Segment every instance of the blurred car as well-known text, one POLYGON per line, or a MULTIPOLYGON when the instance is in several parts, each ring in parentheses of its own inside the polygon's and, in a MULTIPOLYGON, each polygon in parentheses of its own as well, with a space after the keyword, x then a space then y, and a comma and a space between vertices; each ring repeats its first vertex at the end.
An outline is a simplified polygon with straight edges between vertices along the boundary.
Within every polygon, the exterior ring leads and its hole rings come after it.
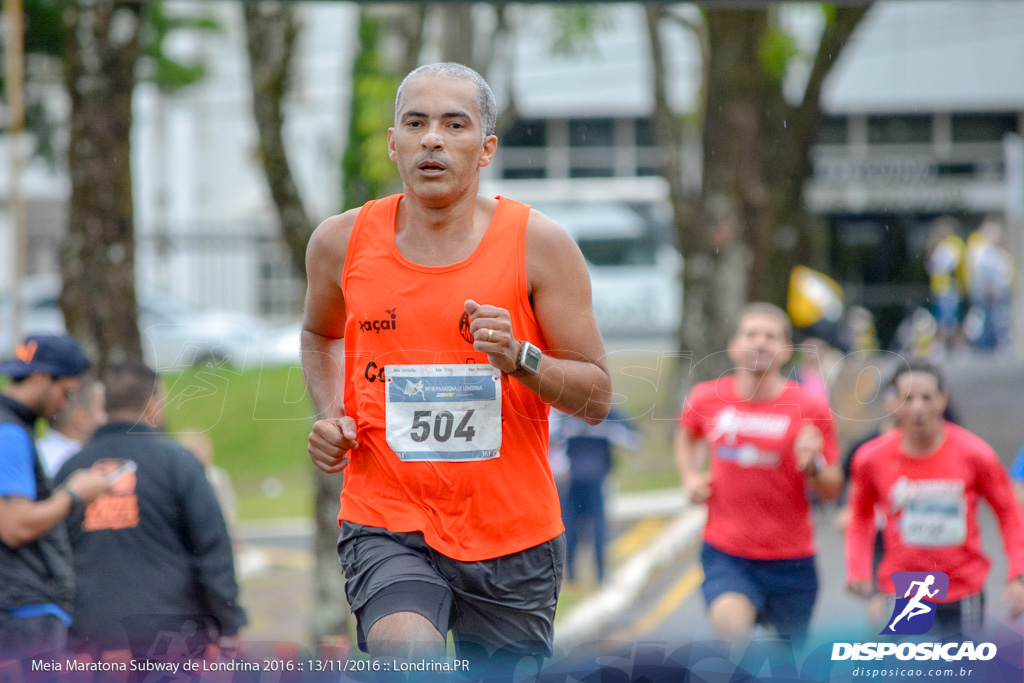
POLYGON ((626 336, 673 335, 678 331, 682 314, 682 256, 659 228, 653 216, 644 214, 624 202, 532 202, 533 207, 562 225, 578 244, 587 262, 591 278, 593 305, 599 327, 605 336, 626 336))
MULTIPOLYGON (((286 362, 286 354, 263 346, 268 338, 268 325, 258 318, 238 312, 191 307, 162 293, 139 293, 138 315, 143 353, 146 362, 160 372, 179 370, 206 363, 225 364, 238 369, 261 365, 266 354, 269 362, 286 362)), ((52 334, 65 332, 64 318, 59 306, 60 281, 58 277, 44 276, 29 278, 22 288, 23 320, 22 328, 29 334, 52 334)), ((10 291, 0 297, 0 356, 10 356, 16 343, 11 326, 12 306, 10 291)), ((269 336, 279 343, 274 335, 269 336)))

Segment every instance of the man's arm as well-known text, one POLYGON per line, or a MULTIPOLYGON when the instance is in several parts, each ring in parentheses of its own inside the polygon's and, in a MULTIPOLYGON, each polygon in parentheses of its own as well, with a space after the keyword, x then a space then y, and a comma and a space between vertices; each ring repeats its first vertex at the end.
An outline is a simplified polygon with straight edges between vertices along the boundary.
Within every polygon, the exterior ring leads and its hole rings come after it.
POLYGON ((70 514, 75 496, 86 505, 112 486, 103 476, 84 470, 71 473, 65 483, 44 500, 37 500, 33 468, 34 454, 28 434, 20 430, 11 429, 4 433, 0 446, 4 463, 0 477, 2 489, 0 493, 0 540, 9 547, 16 548, 37 540, 70 514))
POLYGON ((872 586, 872 563, 874 539, 876 532, 874 509, 875 503, 875 492, 862 468, 863 462, 858 462, 855 455, 850 482, 850 520, 846 530, 847 586, 850 592, 863 597, 870 597, 875 592, 872 586))
POLYGON ((547 403, 590 424, 597 424, 608 414, 611 396, 611 383, 603 342, 594 316, 589 275, 582 253, 567 232, 552 220, 535 211, 531 211, 526 235, 526 262, 529 291, 533 309, 549 348, 542 358, 536 375, 516 371, 516 361, 520 342, 511 326, 508 312, 483 302, 466 301, 466 310, 472 317, 471 330, 475 336, 474 349, 488 354, 489 364, 513 376, 547 403))
POLYGON ((1024 514, 1014 495, 1009 478, 994 451, 990 451, 979 456, 978 479, 982 494, 993 510, 997 518, 1001 533, 1008 566, 1007 582, 1002 597, 1008 608, 1011 618, 1016 618, 1024 613, 1024 550, 1024 514))
POLYGON ((843 477, 841 468, 837 462, 828 463, 824 455, 825 445, 825 437, 818 427, 808 423, 802 427, 794 443, 794 453, 798 467, 805 475, 808 486, 824 501, 837 499, 842 488, 843 477))
POLYGON ((675 440, 675 457, 682 481, 683 489, 689 500, 693 504, 701 504, 707 501, 711 494, 711 474, 704 470, 707 450, 707 442, 703 439, 695 439, 684 426, 680 425, 677 429, 675 440))
POLYGON ((308 285, 301 337, 301 359, 306 384, 317 418, 309 437, 308 451, 314 464, 323 471, 329 473, 341 472, 348 464, 347 451, 357 445, 355 421, 344 413, 344 330, 346 310, 341 281, 348 241, 359 210, 352 210, 340 215, 328 218, 314 232, 307 247, 306 264, 308 285))

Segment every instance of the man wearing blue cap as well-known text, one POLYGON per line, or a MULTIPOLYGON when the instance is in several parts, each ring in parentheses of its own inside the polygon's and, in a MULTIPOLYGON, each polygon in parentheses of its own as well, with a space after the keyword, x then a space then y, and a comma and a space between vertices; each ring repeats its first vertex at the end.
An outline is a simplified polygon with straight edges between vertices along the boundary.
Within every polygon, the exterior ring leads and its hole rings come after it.
POLYGON ((63 520, 77 508, 89 503, 112 486, 104 476, 86 471, 75 472, 60 488, 53 488, 40 463, 33 441, 36 419, 48 419, 61 409, 89 364, 83 350, 71 336, 30 336, 16 350, 16 357, 0 363, 0 374, 12 378, 0 394, 0 657, 24 658, 64 647, 73 592, 72 558, 63 520))

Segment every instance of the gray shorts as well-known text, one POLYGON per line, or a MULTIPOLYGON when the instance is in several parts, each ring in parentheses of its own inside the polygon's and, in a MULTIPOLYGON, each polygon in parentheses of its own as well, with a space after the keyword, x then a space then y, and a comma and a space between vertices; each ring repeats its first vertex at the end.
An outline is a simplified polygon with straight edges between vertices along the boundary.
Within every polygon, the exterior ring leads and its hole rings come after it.
POLYGON ((552 654, 554 617, 562 578, 565 553, 564 533, 549 541, 513 554, 476 562, 461 562, 448 557, 427 546, 420 532, 404 533, 342 521, 338 547, 339 558, 346 575, 346 595, 357 620, 357 631, 360 650, 366 651, 365 636, 378 619, 396 612, 415 612, 427 618, 443 636, 450 628, 458 656, 525 656, 548 657, 552 654))

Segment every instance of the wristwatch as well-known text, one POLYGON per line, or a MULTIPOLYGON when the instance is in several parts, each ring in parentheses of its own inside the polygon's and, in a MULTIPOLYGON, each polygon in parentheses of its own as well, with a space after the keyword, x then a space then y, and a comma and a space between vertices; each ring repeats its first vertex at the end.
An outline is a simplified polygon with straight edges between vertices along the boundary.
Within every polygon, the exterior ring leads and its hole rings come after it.
POLYGON ((827 466, 827 462, 823 454, 819 452, 812 459, 808 464, 804 471, 805 476, 814 477, 821 473, 827 466))
POLYGON ((532 375, 537 375, 539 368, 540 360, 542 356, 542 352, 538 347, 527 341, 522 341, 520 344, 515 371, 522 371, 532 375))
POLYGON ((69 497, 71 504, 69 512, 69 516, 71 516, 84 507, 84 502, 79 494, 67 487, 63 487, 63 490, 69 497))

